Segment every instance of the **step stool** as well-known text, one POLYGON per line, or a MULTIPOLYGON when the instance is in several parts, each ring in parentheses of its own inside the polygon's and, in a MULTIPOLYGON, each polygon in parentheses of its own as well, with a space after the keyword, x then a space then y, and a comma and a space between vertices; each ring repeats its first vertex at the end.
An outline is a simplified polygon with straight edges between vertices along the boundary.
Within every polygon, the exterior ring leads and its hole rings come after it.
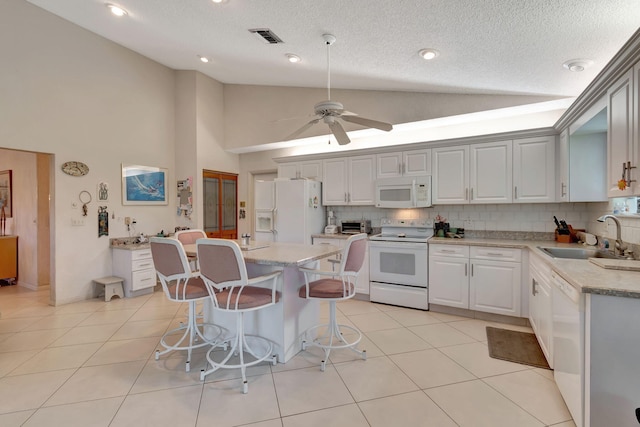
POLYGON ((98 292, 98 297, 102 296, 102 291, 101 286, 104 290, 104 298, 106 302, 110 301, 112 297, 117 295, 121 298, 124 298, 123 283, 124 279, 119 277, 111 276, 100 278, 92 281, 97 285, 96 288, 98 292))

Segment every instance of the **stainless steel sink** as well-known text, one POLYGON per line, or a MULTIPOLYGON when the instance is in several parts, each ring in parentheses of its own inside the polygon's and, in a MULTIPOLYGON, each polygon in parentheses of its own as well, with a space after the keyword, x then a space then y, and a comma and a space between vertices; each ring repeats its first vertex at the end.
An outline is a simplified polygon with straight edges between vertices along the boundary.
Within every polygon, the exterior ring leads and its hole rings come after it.
POLYGON ((575 259, 601 258, 618 259, 623 259, 623 257, 618 256, 607 250, 602 250, 594 248, 577 248, 555 247, 537 247, 544 253, 549 256, 554 258, 575 259))

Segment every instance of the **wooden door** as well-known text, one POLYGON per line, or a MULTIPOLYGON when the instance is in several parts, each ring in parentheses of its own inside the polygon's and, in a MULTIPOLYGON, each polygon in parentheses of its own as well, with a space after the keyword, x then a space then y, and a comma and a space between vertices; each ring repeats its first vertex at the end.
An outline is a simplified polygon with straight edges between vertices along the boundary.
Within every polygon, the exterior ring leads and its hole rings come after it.
POLYGON ((205 170, 203 173, 203 186, 204 216, 203 227, 208 237, 237 239, 237 175, 222 172, 210 171, 205 170))

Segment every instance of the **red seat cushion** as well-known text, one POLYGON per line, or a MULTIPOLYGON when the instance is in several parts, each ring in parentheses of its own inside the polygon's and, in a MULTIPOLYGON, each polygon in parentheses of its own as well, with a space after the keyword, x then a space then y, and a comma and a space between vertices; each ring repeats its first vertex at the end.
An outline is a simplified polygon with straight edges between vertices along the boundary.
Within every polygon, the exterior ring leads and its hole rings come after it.
MULTIPOLYGON (((309 297, 314 298, 345 298, 354 293, 354 284, 347 284, 346 288, 342 281, 337 279, 328 279, 322 279, 309 283, 309 297)), ((306 286, 299 287, 299 297, 303 298, 307 298, 306 290, 306 286)))
POLYGON ((189 278, 187 282, 182 281, 178 284, 174 283, 168 287, 169 293, 173 299, 182 300, 189 300, 207 297, 209 293, 203 280, 199 277, 189 278))
MULTIPOLYGON (((251 286, 247 286, 243 288, 241 293, 238 292, 240 288, 238 287, 224 289, 216 293, 216 298, 221 309, 234 310, 236 307, 236 300, 238 303, 238 308, 239 310, 254 308, 269 304, 272 302, 272 290, 270 289, 251 286), (229 298, 231 290, 233 291, 231 298, 229 298)), ((276 302, 278 302, 280 298, 280 293, 276 292, 276 302)))

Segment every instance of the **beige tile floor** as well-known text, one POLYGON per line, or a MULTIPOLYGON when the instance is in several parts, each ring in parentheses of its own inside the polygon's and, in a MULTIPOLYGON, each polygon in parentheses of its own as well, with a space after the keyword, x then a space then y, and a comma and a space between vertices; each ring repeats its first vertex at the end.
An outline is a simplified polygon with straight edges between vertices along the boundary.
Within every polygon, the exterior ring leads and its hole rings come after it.
POLYGON ((338 303, 339 320, 364 330, 362 347, 367 349, 368 358, 365 362, 349 351, 335 351, 324 373, 319 370, 319 352, 311 347, 286 364, 257 366, 249 370, 249 394, 242 394, 237 371, 226 371, 210 375, 203 383, 198 374, 206 362, 202 348, 193 355, 191 373, 184 372, 184 354, 174 353, 156 361, 153 355, 161 335, 184 319, 186 306, 167 301, 161 292, 132 299, 93 300, 57 307, 48 306, 49 289, 34 292, 14 286, 0 288, 0 426, 250 426, 257 427, 332 426, 507 426, 575 426, 549 371, 488 358, 484 328, 496 323, 359 301, 338 303))

